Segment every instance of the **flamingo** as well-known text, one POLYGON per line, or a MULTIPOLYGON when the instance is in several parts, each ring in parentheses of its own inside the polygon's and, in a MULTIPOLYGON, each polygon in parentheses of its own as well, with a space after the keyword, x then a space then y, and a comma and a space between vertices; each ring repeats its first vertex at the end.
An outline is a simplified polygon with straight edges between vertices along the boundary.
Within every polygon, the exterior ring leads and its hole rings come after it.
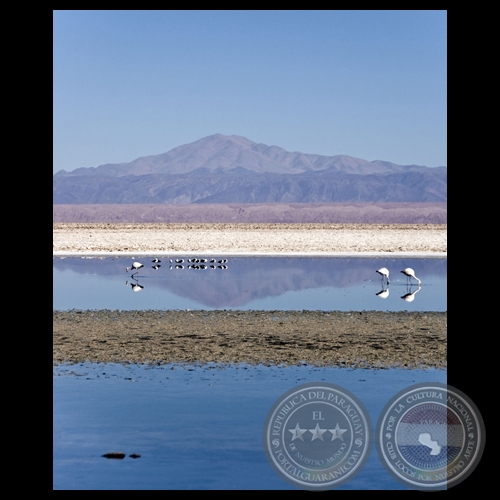
POLYGON ((157 258, 156 258, 151 261, 154 263, 159 263, 162 261, 157 258))
POLYGON ((407 276, 407 282, 410 282, 411 284, 411 279, 412 277, 418 281, 418 285, 421 286, 421 281, 418 277, 417 278, 413 269, 408 267, 404 269, 400 272, 407 276))
POLYGON ((378 273, 382 276, 382 281, 384 278, 384 276, 387 280, 387 284, 389 284, 389 271, 387 268, 383 267, 375 271, 378 273))
POLYGON ((127 272, 133 269, 136 272, 132 274, 135 274, 138 270, 140 268, 144 265, 138 262, 134 262, 131 267, 126 267, 126 272, 127 272))

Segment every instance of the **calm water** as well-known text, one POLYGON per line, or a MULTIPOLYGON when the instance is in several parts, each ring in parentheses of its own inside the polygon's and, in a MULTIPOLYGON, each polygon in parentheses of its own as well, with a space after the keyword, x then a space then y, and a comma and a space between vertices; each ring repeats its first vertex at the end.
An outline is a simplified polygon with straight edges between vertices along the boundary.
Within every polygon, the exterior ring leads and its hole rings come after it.
POLYGON ((390 259, 351 257, 321 258, 253 258, 249 257, 229 258, 225 269, 188 270, 186 259, 181 264, 185 269, 170 269, 169 259, 163 259, 158 270, 153 269, 153 256, 138 258, 53 258, 54 309, 63 310, 74 309, 195 309, 326 310, 447 311, 447 258, 394 258, 390 259), (399 271, 411 266, 423 283, 420 289, 415 283, 408 287, 406 277, 399 271), (386 266, 391 272, 389 288, 383 283, 375 270, 386 266), (131 278, 132 272, 125 271, 136 259, 145 265, 131 278))
MULTIPOLYGON (((446 382, 446 370, 375 370, 298 367, 231 366, 222 368, 211 364, 206 367, 174 365, 150 368, 138 365, 110 365, 89 363, 72 366, 57 366, 54 371, 54 489, 297 489, 277 476, 266 460, 262 444, 262 432, 267 413, 277 399, 290 388, 306 382, 328 382, 337 384, 356 395, 366 407, 375 428, 378 417, 386 402, 398 391, 419 382, 446 382), (111 460, 101 457, 107 452, 123 451, 127 456, 122 460, 111 460), (142 455, 137 459, 129 458, 134 453, 142 455)), ((408 489, 388 475, 380 462, 374 445, 367 463, 357 476, 339 489, 408 489)))
MULTIPOLYGON (((282 394, 297 385, 308 382, 332 382, 354 393, 367 408, 374 429, 380 412, 388 400, 401 389, 420 382, 447 382, 447 370, 373 370, 337 368, 258 366, 175 365, 155 366, 84 363, 54 366, 53 427, 53 489, 297 489, 277 476, 267 461, 262 447, 262 431, 267 412, 282 394), (122 450, 127 456, 122 460, 108 460, 102 454, 122 450), (134 453, 142 455, 136 459, 128 457, 134 453)), ((163 258, 159 270, 152 269, 154 256, 136 258, 53 258, 53 308, 59 310, 82 309, 225 309, 300 310, 415 310, 446 311, 446 258, 387 259, 367 258, 228 258, 227 269, 187 269, 175 269, 163 258), (405 267, 413 267, 422 282, 421 288, 407 285, 405 277, 399 271, 405 267), (389 292, 384 299, 377 293, 386 289, 375 270, 386 266, 391 272, 389 292), (134 279, 124 269, 136 260, 144 264, 134 279), (411 302, 401 297, 416 291, 411 302), (131 284, 143 287, 136 293, 131 284)), ((380 462, 374 447, 367 463, 358 475, 339 489, 408 489, 388 475, 380 462)))

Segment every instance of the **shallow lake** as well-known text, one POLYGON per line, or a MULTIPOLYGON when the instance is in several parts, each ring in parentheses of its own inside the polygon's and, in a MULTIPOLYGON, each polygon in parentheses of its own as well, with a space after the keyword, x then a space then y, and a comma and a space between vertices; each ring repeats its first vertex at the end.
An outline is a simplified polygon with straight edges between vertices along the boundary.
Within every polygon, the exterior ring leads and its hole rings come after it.
MULTIPOLYGON (((311 366, 189 365, 174 364, 161 366, 85 363, 74 365, 58 365, 53 367, 53 489, 256 489, 298 489, 279 477, 267 462, 262 443, 262 432, 266 415, 276 400, 289 389, 307 382, 327 382, 337 384, 356 395, 367 408, 374 430, 379 415, 387 401, 400 390, 420 382, 447 383, 447 370, 434 370, 320 368, 311 366), (111 452, 125 452, 125 459, 105 459, 102 455, 111 452)), ((132 258, 117 257, 95 258, 67 257, 53 259, 53 308, 58 310, 81 309, 203 309, 446 311, 446 259, 440 258, 264 258, 237 257, 228 259, 227 268, 204 269, 188 268, 188 262, 178 264, 160 256, 161 268, 153 269, 152 256, 132 258), (412 266, 423 286, 408 285, 400 270, 412 266), (385 266, 391 271, 389 288, 384 284, 375 270, 385 266), (125 268, 135 261, 145 264, 133 278, 125 268), (413 300, 404 300, 406 294, 413 294, 413 300), (384 299, 378 292, 388 290, 384 299), (140 285, 137 293, 131 285, 140 285)), ((369 459, 358 475, 338 489, 381 490, 408 488, 391 477, 383 467, 373 446, 369 459)))
MULTIPOLYGON (((400 390, 419 382, 446 382, 446 370, 369 370, 340 368, 241 366, 218 367, 212 364, 205 367, 173 365, 152 368, 139 365, 86 364, 60 365, 54 368, 54 489, 298 489, 279 478, 267 462, 262 443, 262 433, 266 415, 273 404, 284 392, 297 385, 308 382, 330 382, 341 386, 357 396, 368 410, 374 429, 379 414, 388 400, 400 390), (120 451, 127 455, 123 460, 105 459, 102 454, 120 451), (141 458, 130 458, 130 454, 140 454, 141 458)), ((383 467, 373 446, 367 463, 351 481, 338 488, 360 490, 409 489, 390 476, 383 467)))
POLYGON ((351 257, 286 258, 274 257, 263 258, 243 257, 227 258, 228 262, 211 269, 208 262, 205 269, 190 268, 186 256, 181 264, 170 263, 168 258, 161 258, 160 269, 154 269, 153 257, 138 258, 94 258, 70 257, 53 259, 53 305, 56 310, 81 309, 158 309, 162 310, 183 309, 324 310, 439 311, 447 311, 447 259, 434 257, 426 258, 383 258, 351 257), (411 285, 400 271, 407 267, 412 267, 423 284, 419 288, 415 279, 411 285), (376 270, 384 266, 391 272, 389 285, 384 284, 376 270), (136 274, 126 270, 136 260, 143 264, 136 274))

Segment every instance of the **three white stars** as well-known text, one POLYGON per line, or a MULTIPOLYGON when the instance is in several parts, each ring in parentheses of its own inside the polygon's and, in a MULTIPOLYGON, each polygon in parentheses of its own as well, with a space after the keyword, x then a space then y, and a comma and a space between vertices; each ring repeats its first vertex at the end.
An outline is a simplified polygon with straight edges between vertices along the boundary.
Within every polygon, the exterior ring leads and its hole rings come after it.
POLYGON ((315 429, 301 429, 297 422, 295 429, 288 429, 292 434, 292 441, 299 439, 303 441, 303 434, 307 431, 311 432, 312 436, 311 441, 314 441, 315 439, 319 439, 323 441, 323 434, 328 430, 332 435, 331 441, 332 441, 338 438, 343 441, 342 435, 348 430, 346 429, 340 429, 338 422, 334 429, 321 429, 317 423, 315 429))

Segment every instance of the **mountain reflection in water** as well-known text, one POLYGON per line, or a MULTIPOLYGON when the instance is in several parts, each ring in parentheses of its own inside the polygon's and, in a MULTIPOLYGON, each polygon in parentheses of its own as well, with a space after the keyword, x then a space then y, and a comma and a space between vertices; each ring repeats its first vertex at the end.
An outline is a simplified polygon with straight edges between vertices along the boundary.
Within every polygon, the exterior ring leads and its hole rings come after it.
POLYGON ((378 310, 446 310, 447 259, 434 257, 427 258, 321 257, 228 257, 224 266, 209 268, 209 260, 220 256, 199 256, 208 259, 206 267, 190 267, 187 255, 181 267, 167 257, 160 256, 161 265, 155 269, 154 255, 137 257, 107 257, 103 258, 57 257, 53 259, 54 281, 54 309, 209 309, 378 310), (422 285, 421 290, 415 285, 407 285, 406 278, 400 271, 407 266, 418 270, 422 285), (380 277, 376 272, 382 265, 391 271, 390 285, 381 282, 380 277), (144 265, 132 275, 126 270, 135 260, 144 265))

